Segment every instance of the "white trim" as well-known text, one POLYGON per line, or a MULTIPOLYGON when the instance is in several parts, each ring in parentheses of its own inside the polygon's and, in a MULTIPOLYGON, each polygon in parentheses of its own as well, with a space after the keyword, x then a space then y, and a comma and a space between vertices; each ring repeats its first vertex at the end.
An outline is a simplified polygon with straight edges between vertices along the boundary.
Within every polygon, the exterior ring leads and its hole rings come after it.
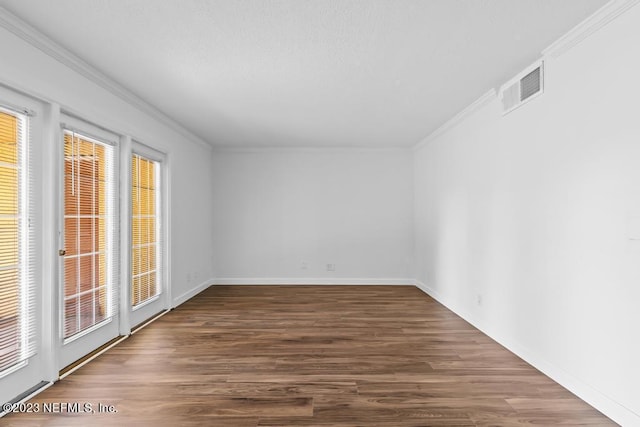
POLYGON ((131 181, 130 177, 131 171, 130 159, 132 150, 132 140, 130 136, 122 136, 120 142, 121 147, 120 154, 120 178, 121 191, 125 191, 125 194, 120 193, 120 279, 119 302, 119 331, 120 335, 128 335, 131 333, 130 316, 130 312, 131 294, 130 290, 131 282, 130 274, 131 270, 131 221, 130 216, 131 208, 130 191, 131 181))
POLYGON ((139 326, 136 326, 135 330, 131 331, 129 335, 132 335, 138 332, 149 325, 150 324, 154 322, 161 317, 170 312, 170 310, 168 309, 163 309, 160 313, 154 316, 150 319, 144 322, 139 326))
POLYGON ((416 280, 405 278, 216 278, 213 284, 220 285, 414 285, 416 280))
POLYGON ((640 425, 640 415, 623 406, 594 388, 557 366, 551 363, 530 349, 523 346, 511 338, 492 330, 477 319, 462 307, 444 298, 435 290, 421 281, 415 281, 415 286, 491 338, 547 376, 605 415, 621 425, 640 425))
POLYGON ((25 359, 21 361, 2 370, 0 370, 0 379, 1 379, 25 367, 29 364, 27 359, 25 359))
POLYGON ((63 134, 74 135, 81 137, 86 140, 95 144, 99 144, 114 147, 119 145, 120 137, 117 133, 99 125, 93 123, 83 118, 68 114, 65 110, 61 110, 60 117, 60 128, 63 134))
MULTIPOLYGON (((15 403, 16 404, 26 403, 34 397, 50 387, 55 383, 52 381, 46 381, 45 384, 38 388, 15 403)), ((8 414, 8 412, 0 408, 0 418, 1 418, 8 414)))
POLYGON ((418 150, 424 147, 437 138, 456 126, 463 121, 469 116, 477 111, 497 98, 497 94, 496 89, 492 88, 481 96, 476 100, 432 132, 425 138, 413 146, 413 151, 418 150))
POLYGON ((173 299, 172 309, 180 305, 192 298, 212 285, 215 281, 214 279, 210 279, 205 281, 188 291, 180 295, 173 299))
POLYGON ((129 156, 129 161, 131 161, 131 158, 134 154, 139 156, 158 163, 164 163, 166 160, 167 152, 159 150, 141 142, 136 139, 132 139, 132 147, 131 152, 129 156))
POLYGON ((63 338, 62 343, 63 346, 71 343, 89 334, 102 328, 103 327, 109 325, 113 321, 114 317, 108 317, 101 321, 72 335, 66 338, 63 338))
POLYGON ((420 281, 416 280, 415 282, 414 280, 414 285, 423 292, 447 307, 449 310, 454 311, 448 306, 443 302, 442 303, 441 298, 437 292, 428 286, 424 283, 420 281))
POLYGON ((619 16, 639 3, 640 0, 612 0, 561 37, 554 42, 548 47, 541 52, 546 57, 557 58, 605 26, 619 16))
POLYGON ((143 308, 148 305, 153 303, 159 300, 161 296, 161 294, 159 293, 139 303, 138 304, 131 307, 131 311, 136 311, 143 308))
MULTIPOLYGON (((13 103, 8 103, 3 100, 0 106, 0 111, 13 115, 17 114, 29 117, 34 117, 38 114, 33 110, 26 107, 21 106, 12 104, 13 103)), ((8 87, 7 89, 13 89, 8 87)))
POLYGON ((97 287, 93 288, 83 291, 80 292, 67 297, 67 296, 64 297, 64 301, 67 301, 81 296, 88 295, 94 292, 103 288, 107 288, 107 284, 103 285, 101 285, 97 287))
POLYGON ((67 67, 85 77, 94 83, 138 109, 164 124, 192 142, 203 147, 211 149, 212 145, 190 131, 175 120, 94 67, 62 46, 47 37, 30 25, 0 6, 0 26, 17 36, 67 67))
MULTIPOLYGON (((106 254, 106 250, 102 251, 94 252, 87 252, 79 254, 69 255, 65 255, 65 259, 75 259, 79 258, 104 254, 106 254)), ((74 218, 71 216, 65 216, 65 219, 70 218, 74 218)))
POLYGON ((66 377, 79 369, 95 359, 124 340, 128 338, 128 336, 120 336, 117 340, 88 358, 72 368, 59 377, 60 381, 66 377))
MULTIPOLYGON (((151 270, 149 270, 142 273, 140 273, 132 275, 132 279, 134 279, 149 275, 154 274, 158 271, 155 269, 151 270)), ((148 244, 140 245, 133 249, 139 249, 146 246, 147 247, 154 246, 157 244, 153 243, 155 244, 148 244)), ((151 297, 150 298, 158 297, 161 294, 159 293, 151 297)), ((142 304, 143 303, 139 303, 136 307, 142 304)))
POLYGON ((42 153, 43 159, 49 160, 43 162, 42 181, 42 198, 43 208, 42 229, 48 231, 42 233, 43 242, 42 307, 42 325, 42 352, 48 356, 43 358, 43 381, 57 381, 59 371, 61 326, 60 321, 59 299, 61 295, 59 269, 59 257, 58 250, 62 248, 58 233, 63 222, 60 209, 61 200, 60 196, 61 182, 60 170, 62 162, 61 158, 64 151, 59 148, 63 145, 60 140, 62 136, 59 125, 61 116, 60 105, 52 103, 46 106, 44 114, 42 153))
POLYGON ((161 235, 162 241, 162 255, 161 270, 164 289, 163 304, 163 308, 168 310, 176 306, 172 302, 173 289, 172 280, 172 225, 171 227, 172 211, 171 177, 173 170, 173 158, 168 152, 163 158, 160 181, 161 187, 160 199, 161 207, 161 221, 160 226, 163 231, 161 235))

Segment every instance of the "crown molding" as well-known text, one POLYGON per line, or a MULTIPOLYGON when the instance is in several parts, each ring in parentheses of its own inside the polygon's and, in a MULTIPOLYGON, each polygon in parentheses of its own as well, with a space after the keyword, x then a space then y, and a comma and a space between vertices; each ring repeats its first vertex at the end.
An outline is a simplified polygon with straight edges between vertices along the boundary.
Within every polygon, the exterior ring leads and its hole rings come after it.
POLYGON ((213 146, 190 131, 173 119, 125 87, 59 44, 55 42, 4 8, 0 6, 0 27, 4 28, 23 40, 59 62, 74 71, 146 114, 166 125, 192 142, 209 149, 213 146))
MULTIPOLYGON (((543 59, 550 58, 557 58, 594 33, 604 27, 619 16, 638 4, 640 0, 611 0, 592 15, 583 21, 548 47, 542 51, 543 59)), ((483 95, 477 100, 442 125, 413 147, 414 150, 419 150, 458 124, 471 114, 479 109, 488 103, 497 96, 496 90, 492 89, 483 95)))
POLYGON ((556 58, 565 53, 584 40, 633 7, 640 3, 640 0, 611 0, 592 15, 583 21, 542 51, 542 53, 545 57, 556 58))
POLYGON ((498 97, 495 88, 492 88, 471 104, 443 124, 421 141, 419 142, 413 147, 414 151, 422 148, 457 125, 473 113, 477 111, 498 97))

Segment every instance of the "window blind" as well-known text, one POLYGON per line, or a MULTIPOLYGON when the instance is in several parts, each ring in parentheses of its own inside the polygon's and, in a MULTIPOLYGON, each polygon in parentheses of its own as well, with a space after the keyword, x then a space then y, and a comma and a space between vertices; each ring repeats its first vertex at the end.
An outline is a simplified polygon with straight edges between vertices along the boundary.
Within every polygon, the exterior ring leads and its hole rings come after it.
POLYGON ((25 361, 36 353, 36 327, 34 265, 34 231, 30 230, 31 186, 28 162, 29 144, 28 115, 6 108, 0 107, 0 374, 25 361))
POLYGON ((64 130, 64 267, 64 339, 69 338, 113 317, 117 312, 117 292, 116 285, 118 252, 114 232, 117 219, 115 212, 116 200, 115 148, 109 144, 71 130, 64 130))
POLYGON ((160 294, 161 290, 159 283, 160 278, 161 252, 158 209, 159 193, 159 163, 133 153, 131 171, 132 193, 132 259, 131 302, 134 307, 142 304, 160 294))

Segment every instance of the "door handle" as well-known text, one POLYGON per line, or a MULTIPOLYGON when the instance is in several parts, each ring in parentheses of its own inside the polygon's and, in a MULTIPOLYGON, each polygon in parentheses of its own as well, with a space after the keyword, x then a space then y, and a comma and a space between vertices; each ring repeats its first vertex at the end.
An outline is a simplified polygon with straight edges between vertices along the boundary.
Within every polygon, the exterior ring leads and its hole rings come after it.
POLYGON ((61 249, 58 251, 59 255, 59 256, 63 256, 66 255, 66 250, 62 249, 61 249))

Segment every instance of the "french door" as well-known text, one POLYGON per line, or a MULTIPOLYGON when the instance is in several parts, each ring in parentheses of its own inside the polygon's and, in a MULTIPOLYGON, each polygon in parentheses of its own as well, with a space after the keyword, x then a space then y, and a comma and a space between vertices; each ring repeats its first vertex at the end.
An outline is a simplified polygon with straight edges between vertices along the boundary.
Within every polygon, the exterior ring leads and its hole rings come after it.
POLYGON ((164 276, 163 225, 163 209, 162 199, 164 159, 162 154, 140 144, 134 143, 130 163, 131 172, 130 177, 131 190, 130 207, 130 241, 131 245, 130 298, 130 326, 135 327, 166 308, 166 293, 164 276))
POLYGON ((39 351, 41 331, 40 326, 39 273, 37 261, 40 254, 38 248, 39 236, 34 230, 38 223, 34 207, 33 182, 41 172, 32 166, 41 160, 39 153, 32 153, 31 141, 42 137, 40 125, 36 125, 31 109, 38 111, 39 107, 36 103, 8 90, 0 87, 0 404, 12 399, 26 388, 37 385, 42 380, 42 355, 39 351))
POLYGON ((117 145, 118 137, 85 123, 66 116, 62 134, 63 155, 62 160, 60 246, 59 256, 60 260, 61 330, 60 368, 67 366, 119 335, 118 300, 118 200, 117 145))

